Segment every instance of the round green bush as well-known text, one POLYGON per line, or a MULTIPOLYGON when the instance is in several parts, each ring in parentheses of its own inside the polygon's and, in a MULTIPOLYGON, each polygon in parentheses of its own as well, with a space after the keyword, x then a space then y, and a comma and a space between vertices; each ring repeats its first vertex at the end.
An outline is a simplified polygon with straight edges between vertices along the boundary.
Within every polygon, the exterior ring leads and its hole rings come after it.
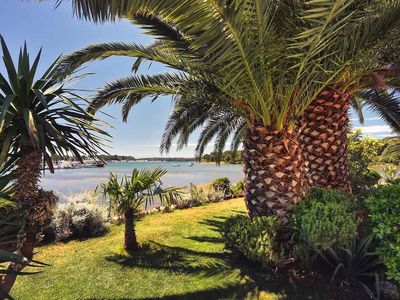
POLYGON ((242 215, 241 215, 231 217, 225 222, 222 234, 227 248, 236 250, 243 254, 248 259, 252 261, 261 263, 265 267, 277 265, 282 259, 282 257, 279 245, 276 240, 277 238, 277 233, 280 225, 278 220, 272 217, 268 217, 264 216, 250 219, 248 216, 242 215))
POLYGON ((211 185, 215 191, 223 192, 225 196, 227 196, 231 194, 230 182, 229 178, 225 177, 221 177, 223 178, 218 178, 213 181, 211 185))
POLYGON ((335 245, 347 245, 350 240, 357 235, 357 226, 358 224, 356 212, 356 204, 354 198, 350 195, 344 192, 336 190, 328 190, 316 188, 311 190, 307 197, 301 202, 294 207, 292 218, 292 227, 295 239, 299 242, 304 243, 313 250, 322 250, 335 245))
POLYGON ((379 243, 377 250, 381 260, 385 263, 388 278, 400 283, 400 185, 396 184, 387 184, 389 185, 380 186, 374 190, 366 200, 366 204, 368 209, 371 229, 378 239, 379 243))

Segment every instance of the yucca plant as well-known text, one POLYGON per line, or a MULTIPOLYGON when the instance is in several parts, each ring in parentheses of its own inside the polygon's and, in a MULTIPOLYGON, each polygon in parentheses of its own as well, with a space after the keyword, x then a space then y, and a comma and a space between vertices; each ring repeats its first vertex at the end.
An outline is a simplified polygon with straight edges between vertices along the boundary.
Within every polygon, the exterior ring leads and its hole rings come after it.
MULTIPOLYGON (((41 50, 31 64, 26 44, 20 51, 17 64, 15 64, 4 40, 0 37, 3 56, 3 61, 6 73, 0 73, 0 104, 1 108, 0 119, 0 165, 10 161, 9 167, 12 169, 14 178, 13 199, 16 205, 16 209, 22 214, 24 222, 18 237, 18 252, 29 260, 32 259, 34 246, 39 229, 45 215, 43 211, 50 211, 55 198, 53 194, 39 190, 38 185, 42 171, 47 164, 50 172, 54 172, 52 159, 57 155, 62 157, 73 156, 82 161, 83 154, 96 158, 98 152, 102 152, 102 142, 106 132, 99 127, 99 120, 83 108, 84 99, 64 86, 64 82, 58 80, 53 77, 58 63, 57 59, 38 79, 36 72, 40 60, 41 50)), ((10 290, 16 278, 16 272, 4 275, 4 288, 6 292, 10 290)), ((9 269, 15 271, 20 271, 24 266, 20 264, 10 264, 9 269)))
MULTIPOLYGON (((373 243, 374 238, 373 234, 361 239, 354 238, 350 243, 349 247, 330 247, 325 251, 319 251, 320 256, 328 265, 333 271, 331 279, 331 284, 337 279, 341 285, 348 285, 355 282, 362 286, 371 298, 374 298, 374 294, 370 288, 372 282, 379 278, 379 273, 383 268, 383 264, 376 253, 370 251, 373 243)), ((377 285, 377 292, 379 295, 379 285, 377 285)))
MULTIPOLYGON (((348 99, 354 87, 361 88, 366 84, 364 80, 380 67, 374 51, 386 36, 399 25, 400 1, 357 1, 353 0, 323 1, 262 1, 258 0, 206 1, 175 0, 169 1, 141 0, 133 1, 75 1, 74 3, 77 15, 97 21, 113 20, 119 17, 125 17, 144 28, 148 34, 155 36, 156 42, 150 48, 133 45, 109 44, 102 47, 93 46, 66 57, 61 66, 61 71, 72 71, 88 60, 101 59, 111 55, 130 55, 139 59, 134 68, 145 60, 160 62, 181 72, 148 76, 130 76, 111 83, 101 90, 92 103, 92 109, 96 110, 106 104, 123 103, 124 118, 131 108, 144 98, 180 92, 200 81, 223 92, 219 102, 230 111, 235 111, 243 120, 244 147, 246 202, 251 215, 279 215, 286 224, 287 216, 294 204, 301 200, 308 184, 305 165, 299 141, 298 124, 314 100, 329 92, 334 102, 334 116, 344 120, 340 127, 335 120, 327 121, 337 128, 338 147, 327 147, 336 162, 324 161, 328 166, 345 164, 345 152, 341 146, 343 136, 347 133, 347 118, 348 99)), ((349 185, 347 173, 331 171, 330 180, 337 185, 349 185)), ((325 126, 307 121, 308 128, 325 126)), ((189 129, 202 123, 200 116, 189 129)), ((332 118, 328 113, 317 118, 332 118)), ((322 135, 321 131, 316 131, 315 139, 322 135)), ((222 135, 229 134, 230 126, 222 135)), ((187 134, 182 140, 184 145, 187 134)))
POLYGON ((125 177, 120 181, 115 174, 110 173, 109 179, 106 183, 101 185, 100 188, 104 196, 110 198, 110 206, 115 209, 118 214, 124 216, 125 232, 124 248, 131 253, 138 249, 139 245, 136 237, 135 228, 135 224, 142 207, 146 209, 148 205, 153 204, 156 199, 161 203, 166 202, 170 202, 175 198, 180 196, 182 192, 180 188, 162 188, 162 183, 161 178, 168 172, 160 167, 153 170, 145 169, 134 169, 130 177, 125 177))
MULTIPOLYGON (((40 267, 47 266, 47 264, 28 259, 17 253, 15 253, 17 240, 17 235, 19 230, 23 224, 23 220, 22 216, 18 211, 14 202, 12 201, 13 197, 13 178, 12 174, 8 172, 6 166, 2 166, 0 169, 0 276, 16 274, 19 275, 26 275, 35 274, 39 272, 24 272, 11 270, 7 267, 10 263, 34 267, 40 267)), ((1 281, 0 288, 0 297, 6 299, 13 299, 4 288, 3 290, 3 281, 1 281)))

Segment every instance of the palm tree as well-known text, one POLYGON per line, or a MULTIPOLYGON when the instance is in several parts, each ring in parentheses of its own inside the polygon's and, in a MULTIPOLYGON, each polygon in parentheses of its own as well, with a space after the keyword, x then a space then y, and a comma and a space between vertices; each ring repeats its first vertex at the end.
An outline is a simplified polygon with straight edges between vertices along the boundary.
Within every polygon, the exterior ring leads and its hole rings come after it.
MULTIPOLYGON (((57 65, 58 59, 48 68, 40 78, 36 78, 36 73, 42 51, 37 54, 31 66, 26 45, 19 52, 18 66, 15 65, 4 40, 0 36, 4 64, 7 75, 0 74, 0 143, 1 149, 0 166, 11 160, 11 168, 15 179, 13 200, 24 217, 24 223, 18 235, 18 253, 31 261, 35 242, 47 212, 50 213, 55 198, 53 194, 39 190, 38 185, 42 171, 47 164, 50 172, 54 171, 52 159, 57 155, 64 157, 72 155, 82 162, 82 155, 97 157, 97 153, 102 151, 102 137, 107 133, 98 127, 99 120, 91 114, 85 111, 80 104, 84 99, 71 90, 65 88, 63 82, 53 78, 57 65)), ((10 290, 16 278, 15 272, 23 269, 23 264, 11 263, 8 268, 15 273, 7 274, 3 277, 3 287, 6 292, 10 290)))
MULTIPOLYGON (((8 264, 12 263, 28 265, 32 267, 44 267, 46 264, 35 261, 29 260, 21 255, 14 252, 15 250, 17 239, 17 235, 19 230, 23 224, 23 219, 21 213, 16 210, 16 206, 13 200, 14 189, 13 184, 13 178, 12 173, 9 172, 7 165, 0 166, 0 274, 11 274, 15 271, 8 269, 8 264)), ((10 295, 3 288, 0 284, 0 299, 11 299, 10 295)), ((17 272, 18 275, 23 275, 34 274, 38 272, 17 272)))
POLYGON ((153 170, 145 169, 134 169, 130 177, 126 177, 120 181, 115 174, 110 173, 109 179, 107 183, 101 185, 101 189, 104 195, 110 199, 110 207, 115 208, 116 212, 124 217, 125 229, 124 247, 129 253, 133 253, 139 246, 136 236, 135 229, 135 225, 142 206, 146 207, 154 202, 156 198, 162 203, 165 201, 170 202, 172 199, 180 196, 181 192, 181 188, 162 188, 161 178, 168 172, 160 167, 153 170))
MULTIPOLYGON (((130 109, 144 98, 174 93, 182 88, 191 86, 191 82, 205 81, 223 92, 223 106, 238 112, 246 124, 244 131, 244 154, 246 182, 246 204, 252 216, 267 214, 279 215, 286 222, 287 216, 294 204, 301 200, 306 190, 305 166, 299 141, 299 131, 296 125, 312 102, 326 90, 336 89, 340 95, 348 93, 351 86, 359 86, 361 81, 380 66, 373 51, 399 22, 400 1, 382 1, 378 2, 349 0, 331 1, 310 1, 306 3, 299 1, 187 1, 183 0, 161 1, 105 1, 100 4, 93 1, 76 1, 74 6, 78 15, 97 21, 113 20, 117 17, 127 17, 156 38, 156 43, 150 48, 133 45, 109 44, 102 49, 95 46, 85 49, 65 58, 61 69, 65 71, 74 70, 87 61, 114 55, 128 55, 139 58, 135 68, 144 60, 157 61, 182 72, 149 76, 130 76, 111 83, 101 90, 92 103, 93 110, 112 103, 123 103, 123 115, 125 120, 130 109), (357 66, 357 72, 351 71, 357 66)), ((345 102, 337 109, 342 109, 345 102)))

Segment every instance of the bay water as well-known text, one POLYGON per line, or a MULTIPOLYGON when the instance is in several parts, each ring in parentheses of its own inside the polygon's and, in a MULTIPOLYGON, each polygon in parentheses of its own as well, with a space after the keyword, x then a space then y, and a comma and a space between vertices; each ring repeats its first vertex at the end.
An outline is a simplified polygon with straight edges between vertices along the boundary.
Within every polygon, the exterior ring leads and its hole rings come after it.
POLYGON ((158 167, 164 167, 168 172, 163 178, 163 183, 164 187, 175 186, 183 187, 188 186, 192 183, 197 185, 207 183, 219 177, 228 177, 233 182, 237 182, 244 177, 242 165, 223 164, 219 166, 212 164, 194 163, 193 167, 189 162, 109 162, 105 167, 101 168, 60 169, 56 169, 53 175, 47 169, 41 181, 41 186, 47 190, 52 190, 61 196, 66 196, 73 193, 78 193, 87 190, 94 190, 100 184, 106 182, 110 172, 116 173, 120 179, 125 175, 129 176, 134 168, 148 168, 152 169, 158 167))

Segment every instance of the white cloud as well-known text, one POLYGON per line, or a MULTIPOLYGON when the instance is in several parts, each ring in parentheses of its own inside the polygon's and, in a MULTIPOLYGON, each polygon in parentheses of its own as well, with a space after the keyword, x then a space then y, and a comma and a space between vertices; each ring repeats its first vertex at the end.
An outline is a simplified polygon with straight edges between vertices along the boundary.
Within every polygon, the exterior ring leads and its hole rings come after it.
POLYGON ((391 134, 393 132, 391 128, 387 125, 375 125, 371 126, 356 127, 353 129, 360 129, 363 133, 368 135, 371 134, 383 133, 387 133, 391 134))
MULTIPOLYGON (((364 121, 372 121, 381 120, 381 118, 379 117, 370 117, 368 118, 364 118, 364 121)), ((354 122, 355 121, 359 121, 359 118, 350 118, 350 121, 354 122)))

